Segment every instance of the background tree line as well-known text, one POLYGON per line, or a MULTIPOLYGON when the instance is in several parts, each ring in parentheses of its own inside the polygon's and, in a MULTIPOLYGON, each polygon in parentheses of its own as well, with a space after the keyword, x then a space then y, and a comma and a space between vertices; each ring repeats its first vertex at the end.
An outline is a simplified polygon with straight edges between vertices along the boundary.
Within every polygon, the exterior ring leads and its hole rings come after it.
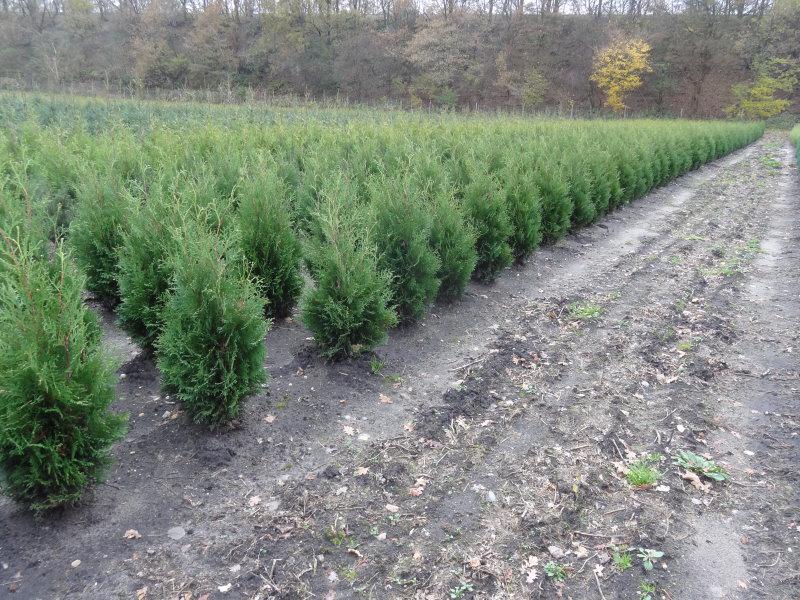
POLYGON ((466 106, 537 109, 548 107, 580 112, 602 108, 605 97, 596 83, 597 57, 620 39, 645 40, 649 48, 648 65, 642 73, 642 85, 628 94, 625 106, 638 112, 703 116, 742 115, 766 116, 787 110, 800 113, 797 78, 800 61, 800 0, 431 0, 423 3, 415 0, 0 0, 0 87, 58 87, 78 82, 116 91, 136 89, 224 89, 242 97, 255 88, 262 93, 317 98, 335 96, 361 102, 397 101, 406 106, 466 106))

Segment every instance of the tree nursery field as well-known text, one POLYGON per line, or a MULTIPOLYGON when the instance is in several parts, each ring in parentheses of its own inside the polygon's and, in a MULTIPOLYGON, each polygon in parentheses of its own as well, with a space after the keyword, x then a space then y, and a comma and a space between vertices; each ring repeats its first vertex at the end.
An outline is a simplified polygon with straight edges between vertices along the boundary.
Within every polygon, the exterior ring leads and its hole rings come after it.
POLYGON ((579 120, 310 108, 225 107, 0 93, 0 416, 0 597, 206 600, 216 598, 600 598, 796 598, 800 583, 798 500, 800 265, 798 133, 768 132, 756 122, 622 119, 579 120))

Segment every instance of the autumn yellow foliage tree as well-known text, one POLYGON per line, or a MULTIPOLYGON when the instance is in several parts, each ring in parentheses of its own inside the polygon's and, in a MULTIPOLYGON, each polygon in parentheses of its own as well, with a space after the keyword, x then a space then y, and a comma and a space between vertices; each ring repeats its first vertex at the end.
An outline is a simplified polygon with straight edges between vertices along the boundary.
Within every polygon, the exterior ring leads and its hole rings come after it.
POLYGON ((641 76, 653 70, 650 64, 650 45, 642 39, 619 39, 603 50, 598 52, 595 58, 594 70, 590 78, 604 93, 606 97, 604 104, 616 112, 622 111, 626 106, 624 102, 625 95, 641 86, 643 82, 641 76))

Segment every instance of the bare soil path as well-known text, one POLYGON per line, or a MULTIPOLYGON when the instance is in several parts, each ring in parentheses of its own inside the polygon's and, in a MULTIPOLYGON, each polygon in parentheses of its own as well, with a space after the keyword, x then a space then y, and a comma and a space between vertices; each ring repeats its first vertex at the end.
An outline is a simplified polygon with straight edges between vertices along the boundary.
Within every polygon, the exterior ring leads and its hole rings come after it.
POLYGON ((304 329, 295 322, 280 323, 268 336, 270 382, 262 395, 250 399, 237 427, 213 435, 188 423, 177 405, 161 393, 154 366, 106 319, 106 340, 122 360, 118 408, 131 413, 130 433, 115 449, 117 464, 85 504, 40 523, 0 499, 0 598, 252 598, 641 598, 653 584, 652 598, 797 598, 800 594, 800 510, 800 405, 800 183, 788 143, 774 133, 752 146, 680 179, 553 246, 541 249, 527 265, 511 270, 493 287, 472 286, 466 299, 452 307, 436 307, 425 323, 396 333, 375 356, 330 366, 317 359, 304 329), (699 490, 672 461, 681 449, 709 456, 729 471, 731 480, 699 490), (659 487, 632 489, 622 472, 635 458, 659 453, 659 487), (627 547, 663 552, 648 572, 634 549, 631 568, 619 569, 611 556, 627 547), (549 561, 563 569, 563 582, 544 571, 549 561), (142 537, 125 539, 131 528, 142 537))

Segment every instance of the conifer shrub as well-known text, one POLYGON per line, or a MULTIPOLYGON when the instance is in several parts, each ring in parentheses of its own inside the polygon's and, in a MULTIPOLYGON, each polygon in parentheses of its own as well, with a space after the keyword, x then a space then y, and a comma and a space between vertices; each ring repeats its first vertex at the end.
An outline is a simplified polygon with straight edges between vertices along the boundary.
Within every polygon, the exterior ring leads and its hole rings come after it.
POLYGON ((475 230, 465 218, 460 207, 449 190, 443 190, 432 197, 432 224, 430 238, 431 247, 439 258, 440 263, 436 276, 440 282, 437 299, 442 302, 452 302, 461 296, 475 268, 477 261, 476 241, 477 237, 475 230))
POLYGON ((515 260, 522 263, 539 245, 542 239, 542 203, 539 191, 535 183, 532 172, 519 161, 515 161, 507 166, 503 173, 503 190, 505 194, 505 199, 513 231, 510 241, 515 260))
POLYGON ((208 230, 204 224, 189 223, 179 236, 178 248, 170 258, 173 274, 169 294, 163 310, 163 328, 156 344, 158 366, 165 386, 174 392, 194 422, 215 428, 228 422, 238 415, 242 400, 266 380, 264 362, 266 350, 264 340, 268 327, 264 314, 264 304, 253 281, 241 267, 235 243, 224 233, 219 235, 208 230))
POLYGON ((597 215, 597 210, 591 198, 592 190, 590 173, 585 163, 581 159, 576 159, 571 164, 569 168, 569 194, 573 208, 570 224, 572 228, 584 226, 594 221, 597 215))
POLYGON ((432 222, 430 213, 422 204, 417 194, 400 178, 386 178, 377 175, 367 184, 371 198, 374 222, 373 237, 378 250, 378 268, 391 274, 392 303, 397 313, 400 324, 407 324, 420 319, 436 297, 440 284, 437 274, 440 267, 440 260, 430 243, 432 222))
POLYGON ((275 171, 259 169, 259 174, 252 174, 241 181, 238 186, 238 227, 242 255, 256 279, 259 292, 266 301, 266 314, 273 318, 282 318, 290 315, 302 292, 303 282, 301 274, 302 252, 301 246, 292 226, 291 216, 285 188, 275 171))
POLYGON ((145 203, 136 210, 132 210, 128 228, 124 233, 118 257, 118 282, 121 302, 117 308, 117 315, 120 326, 138 343, 146 350, 152 350, 161 331, 163 309, 172 274, 173 263, 170 259, 177 245, 175 236, 181 225, 182 217, 179 207, 171 202, 160 187, 156 186, 152 190, 145 203))
POLYGON ((473 169, 471 181, 463 189, 463 205, 465 214, 476 232, 476 242, 477 262, 472 276, 477 280, 486 283, 494 281, 502 270, 508 267, 513 261, 513 252, 509 242, 514 232, 505 198, 496 180, 485 172, 473 169))
POLYGON ((614 184, 619 187, 617 171, 611 164, 607 156, 599 154, 591 154, 587 160, 588 175, 592 183, 591 190, 592 190, 591 199, 594 206, 596 215, 601 216, 608 212, 614 192, 614 184))
POLYGON ((567 184, 563 176, 554 169, 550 168, 538 170, 535 174, 535 182, 541 194, 542 200, 542 236, 544 241, 551 243, 563 238, 570 226, 573 208, 567 184))
POLYGON ((118 257, 134 201, 120 179, 112 175, 101 176, 87 172, 86 178, 77 186, 77 197, 75 213, 70 224, 69 241, 78 264, 85 274, 87 289, 107 305, 114 306, 119 302, 118 269, 118 257))
POLYGON ((5 230, 0 232, 2 285, 0 289, 0 445, 0 488, 14 500, 36 512, 76 503, 89 485, 100 479, 111 460, 110 447, 124 434, 126 417, 109 412, 109 408, 115 398, 116 369, 101 347, 100 328, 93 314, 82 303, 84 280, 59 241, 51 261, 44 257, 23 239, 15 239, 5 230))
POLYGON ((390 274, 379 269, 376 249, 365 232, 367 225, 362 215, 344 214, 345 208, 333 198, 322 203, 315 215, 313 229, 315 233, 308 241, 306 251, 315 283, 314 289, 307 293, 301 304, 302 320, 313 334, 315 342, 325 357, 332 360, 340 359, 370 350, 386 339, 387 330, 397 324, 397 317, 391 306, 390 274))

